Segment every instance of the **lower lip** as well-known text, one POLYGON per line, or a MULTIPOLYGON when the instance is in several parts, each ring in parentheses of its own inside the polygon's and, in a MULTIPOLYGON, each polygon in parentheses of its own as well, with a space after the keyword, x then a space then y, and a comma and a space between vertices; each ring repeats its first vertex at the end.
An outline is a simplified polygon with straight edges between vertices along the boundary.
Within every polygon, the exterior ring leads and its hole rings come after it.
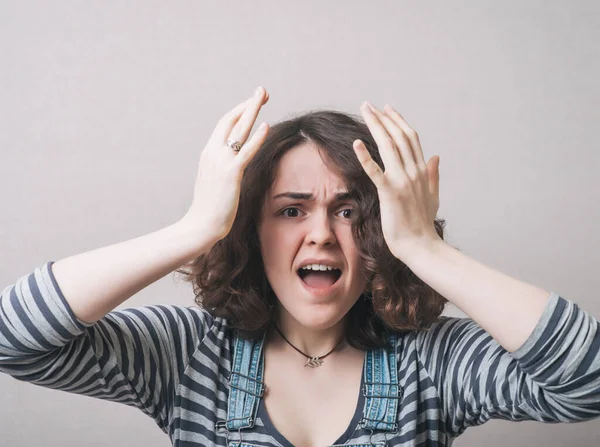
POLYGON ((330 294, 338 288, 341 282, 341 275, 336 282, 331 285, 327 287, 319 288, 312 287, 308 285, 297 275, 296 275, 298 279, 302 285, 307 291, 316 296, 325 296, 330 294))

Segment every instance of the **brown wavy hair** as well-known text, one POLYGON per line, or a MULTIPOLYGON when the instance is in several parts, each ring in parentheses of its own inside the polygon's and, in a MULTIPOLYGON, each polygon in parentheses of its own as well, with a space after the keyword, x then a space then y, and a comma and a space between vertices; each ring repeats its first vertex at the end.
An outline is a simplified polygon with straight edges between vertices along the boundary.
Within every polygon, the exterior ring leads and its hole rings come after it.
MULTIPOLYGON (((362 350, 386 346, 385 331, 408 331, 425 329, 438 319, 448 301, 424 282, 390 252, 382 233, 379 203, 376 187, 364 171, 353 150, 352 144, 357 138, 364 142, 372 158, 383 170, 383 164, 376 143, 362 117, 331 110, 315 110, 282 121, 272 126, 262 146, 249 163, 243 175, 238 209, 231 231, 208 251, 175 272, 183 275, 183 280, 192 283, 196 303, 214 316, 227 318, 229 325, 247 337, 258 337, 271 328, 277 319, 278 301, 265 275, 257 229, 267 193, 274 183, 276 169, 280 159, 287 151, 303 143, 312 143, 317 147, 324 162, 344 179, 351 197, 357 204, 352 222, 352 235, 363 262, 368 281, 366 289, 347 314, 346 340, 351 346, 362 350)), ((444 220, 436 217, 434 223, 437 234, 443 239, 444 220)))

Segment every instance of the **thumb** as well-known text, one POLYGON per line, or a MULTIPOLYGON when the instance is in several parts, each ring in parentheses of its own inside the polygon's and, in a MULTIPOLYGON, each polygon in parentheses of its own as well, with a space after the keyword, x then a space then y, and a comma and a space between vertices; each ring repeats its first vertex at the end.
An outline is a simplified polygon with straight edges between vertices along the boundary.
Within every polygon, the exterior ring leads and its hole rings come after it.
POLYGON ((439 199, 439 170, 440 156, 433 156, 427 163, 428 176, 430 193, 435 197, 439 199))
POLYGON ((383 186, 384 174, 378 164, 374 161, 364 143, 359 138, 353 142, 353 148, 358 159, 364 170, 369 177, 378 189, 383 186))

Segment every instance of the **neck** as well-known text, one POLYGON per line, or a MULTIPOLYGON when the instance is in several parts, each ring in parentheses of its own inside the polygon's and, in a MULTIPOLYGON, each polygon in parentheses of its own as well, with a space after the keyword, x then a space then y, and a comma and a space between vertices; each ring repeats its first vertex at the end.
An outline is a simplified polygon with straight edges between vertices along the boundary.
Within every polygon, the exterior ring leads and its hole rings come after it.
MULTIPOLYGON (((277 326, 285 338, 295 347, 307 355, 313 357, 325 355, 337 346, 338 349, 343 348, 344 342, 339 343, 344 336, 346 319, 344 318, 334 325, 330 327, 322 328, 308 327, 304 326, 290 315, 286 310, 282 308, 279 313, 277 320, 277 326)), ((294 349, 286 343, 275 329, 272 336, 276 341, 278 338, 278 344, 286 344, 291 351, 294 349)))

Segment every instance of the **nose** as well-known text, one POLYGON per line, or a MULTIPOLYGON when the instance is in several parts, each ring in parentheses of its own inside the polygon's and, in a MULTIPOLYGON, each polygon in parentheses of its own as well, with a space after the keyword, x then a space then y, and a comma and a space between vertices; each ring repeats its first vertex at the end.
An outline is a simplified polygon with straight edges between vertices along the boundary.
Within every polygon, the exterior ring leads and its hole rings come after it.
POLYGON ((326 246, 329 245, 333 245, 336 243, 336 239, 327 211, 322 213, 315 213, 308 223, 309 227, 307 235, 307 242, 312 245, 314 244, 326 246))

